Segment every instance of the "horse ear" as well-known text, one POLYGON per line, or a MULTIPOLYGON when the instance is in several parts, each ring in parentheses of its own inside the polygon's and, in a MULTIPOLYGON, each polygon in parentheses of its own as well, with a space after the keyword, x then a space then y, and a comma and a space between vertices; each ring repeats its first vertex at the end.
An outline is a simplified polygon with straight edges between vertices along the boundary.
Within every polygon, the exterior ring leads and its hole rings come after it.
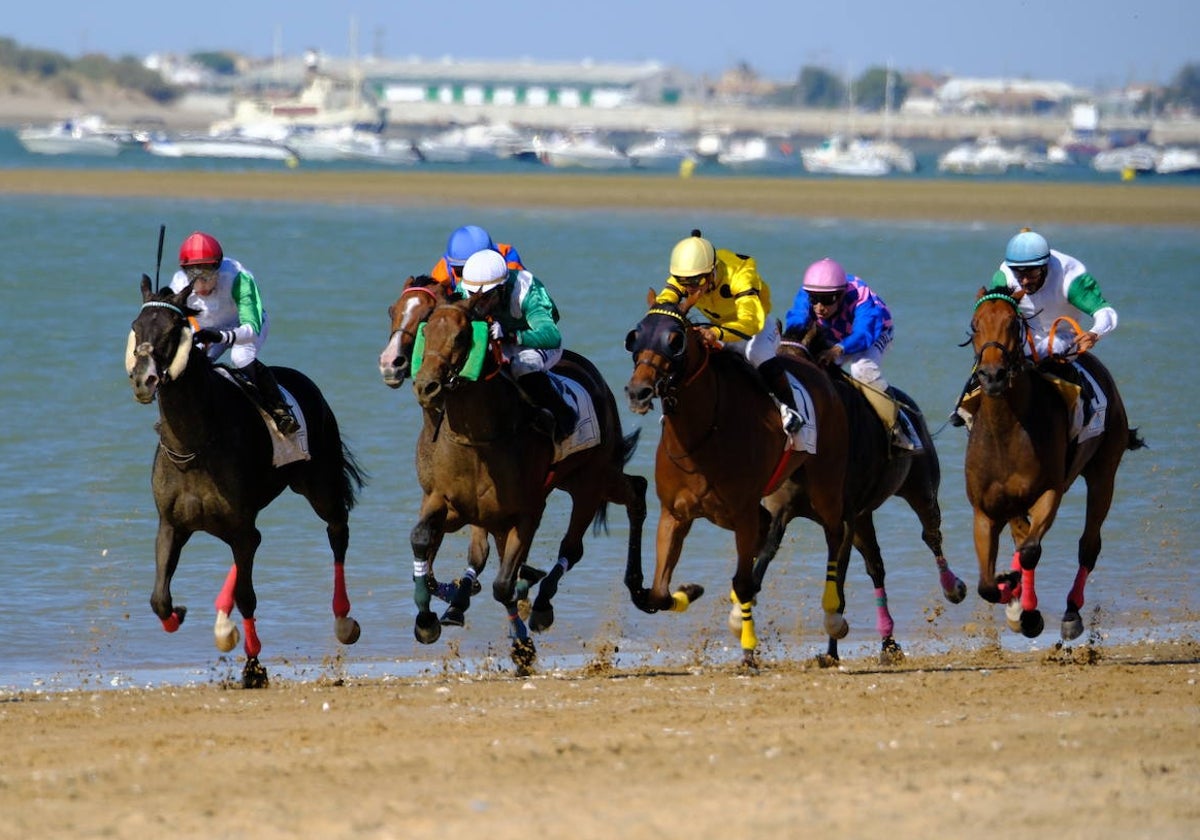
POLYGON ((1022 288, 1011 294, 1012 299, 1018 302, 1022 300, 1026 295, 1026 291, 1022 288))
POLYGON ((687 297, 682 300, 679 305, 680 314, 686 314, 696 303, 704 293, 703 287, 699 286, 689 291, 687 297))
POLYGON ((656 303, 657 299, 657 295, 654 289, 651 287, 648 291, 647 300, 647 307, 653 307, 656 303))
POLYGON ((143 273, 141 277, 141 281, 140 286, 143 302, 148 301, 152 293, 151 280, 147 274, 143 273))
POLYGON ((987 292, 986 287, 981 286, 978 291, 976 297, 977 301, 984 296, 987 292))

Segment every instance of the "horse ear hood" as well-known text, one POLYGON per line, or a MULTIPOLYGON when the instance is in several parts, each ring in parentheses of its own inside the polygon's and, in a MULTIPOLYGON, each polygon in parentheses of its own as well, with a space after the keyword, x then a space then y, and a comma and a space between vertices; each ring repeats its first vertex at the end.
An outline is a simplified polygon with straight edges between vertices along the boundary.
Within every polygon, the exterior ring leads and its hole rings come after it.
POLYGON ((184 371, 187 365, 193 345, 193 331, 190 326, 185 326, 181 332, 176 352, 166 371, 167 376, 173 381, 178 379, 184 371))

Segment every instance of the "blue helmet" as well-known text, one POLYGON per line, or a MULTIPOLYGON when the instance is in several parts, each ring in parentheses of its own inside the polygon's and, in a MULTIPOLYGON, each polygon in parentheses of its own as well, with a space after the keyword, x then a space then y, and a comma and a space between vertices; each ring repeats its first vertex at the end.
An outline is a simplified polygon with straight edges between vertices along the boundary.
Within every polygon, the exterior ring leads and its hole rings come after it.
POLYGON ((1050 258, 1050 250, 1047 240, 1039 234, 1028 229, 1024 229, 1009 240, 1005 252, 1005 264, 1010 267, 1034 267, 1048 265, 1050 258))
POLYGON ((448 266, 463 266, 470 256, 479 251, 488 250, 498 251, 488 232, 479 226, 467 225, 457 229, 450 235, 444 256, 448 266))

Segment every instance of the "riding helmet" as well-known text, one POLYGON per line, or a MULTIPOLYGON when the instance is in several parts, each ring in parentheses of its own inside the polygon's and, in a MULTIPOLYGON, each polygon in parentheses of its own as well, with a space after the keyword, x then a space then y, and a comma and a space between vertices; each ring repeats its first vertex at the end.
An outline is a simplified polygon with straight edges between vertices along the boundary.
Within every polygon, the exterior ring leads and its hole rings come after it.
POLYGON ((829 258, 824 258, 808 266, 803 277, 802 287, 805 291, 816 292, 834 292, 843 290, 847 284, 846 273, 840 264, 829 258))
POLYGON ((702 237, 700 230, 693 230, 690 236, 678 242, 671 251, 669 273, 676 278, 688 278, 709 274, 714 270, 716 261, 715 249, 710 241, 702 237))
POLYGON ((179 262, 182 267, 197 265, 219 265, 223 258, 223 251, 216 238, 204 232, 196 231, 189 235, 181 245, 179 256, 179 262))
POLYGON ((1042 236, 1027 228, 1010 238, 1005 253, 1005 264, 1010 267, 1034 267, 1048 265, 1050 258, 1050 250, 1047 240, 1042 236))
POLYGON ((470 256, 464 265, 460 284, 469 295, 485 292, 499 285, 507 279, 509 270, 503 256, 493 250, 481 250, 470 256))
POLYGON ((467 225, 458 228, 450 235, 444 256, 448 266, 461 266, 465 264, 468 258, 477 252, 487 250, 497 251, 497 249, 488 232, 481 227, 473 225, 467 225))

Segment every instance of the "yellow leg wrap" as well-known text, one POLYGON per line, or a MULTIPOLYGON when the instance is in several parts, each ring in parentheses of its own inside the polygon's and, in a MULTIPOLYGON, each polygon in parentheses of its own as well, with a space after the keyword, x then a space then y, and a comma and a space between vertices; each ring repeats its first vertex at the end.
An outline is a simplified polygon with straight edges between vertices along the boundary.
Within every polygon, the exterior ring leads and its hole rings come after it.
POLYGON ((690 601, 685 593, 681 591, 677 591, 672 596, 672 605, 669 611, 685 612, 690 605, 690 601))
POLYGON ((739 602, 735 593, 731 589, 730 596, 731 602, 740 615, 740 642, 743 650, 756 650, 758 641, 756 636, 752 611, 755 601, 744 603, 739 602))
POLYGON ((822 609, 827 613, 838 612, 842 605, 835 582, 831 581, 827 581, 823 590, 822 603, 822 609))

